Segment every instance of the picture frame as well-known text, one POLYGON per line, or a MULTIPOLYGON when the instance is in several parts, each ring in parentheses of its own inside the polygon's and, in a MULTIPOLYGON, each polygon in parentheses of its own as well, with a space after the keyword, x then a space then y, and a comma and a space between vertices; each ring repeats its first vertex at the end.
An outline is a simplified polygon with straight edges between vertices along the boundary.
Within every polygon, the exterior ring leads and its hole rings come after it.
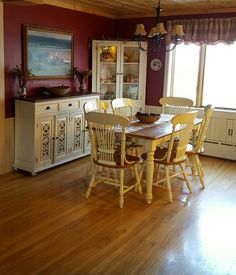
POLYGON ((32 74, 35 75, 31 78, 71 78, 73 75, 73 33, 71 32, 48 28, 32 26, 33 25, 24 25, 24 29, 23 33, 24 37, 23 47, 24 55, 23 64, 25 69, 31 70, 32 74))

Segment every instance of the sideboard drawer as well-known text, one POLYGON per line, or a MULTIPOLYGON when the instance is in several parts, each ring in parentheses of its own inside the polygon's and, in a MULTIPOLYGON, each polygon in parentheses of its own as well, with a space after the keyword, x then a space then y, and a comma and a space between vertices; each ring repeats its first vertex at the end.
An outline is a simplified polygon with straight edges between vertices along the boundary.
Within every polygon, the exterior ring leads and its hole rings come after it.
POLYGON ((80 101, 78 100, 69 100, 71 101, 67 101, 61 102, 59 104, 59 109, 60 111, 67 110, 75 109, 80 108, 80 101))
POLYGON ((58 108, 58 104, 56 103, 49 103, 47 104, 37 104, 36 109, 36 113, 39 114, 45 114, 55 112, 57 112, 58 108))

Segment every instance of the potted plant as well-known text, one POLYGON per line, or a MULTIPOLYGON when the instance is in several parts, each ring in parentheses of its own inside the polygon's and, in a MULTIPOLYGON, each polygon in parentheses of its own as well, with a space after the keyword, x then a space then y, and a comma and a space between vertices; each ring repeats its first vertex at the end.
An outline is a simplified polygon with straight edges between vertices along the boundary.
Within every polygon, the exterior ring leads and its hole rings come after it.
POLYGON ((79 87, 79 91, 82 92, 86 92, 86 85, 88 77, 92 74, 92 70, 79 70, 78 68, 74 67, 73 70, 74 74, 76 78, 77 79, 78 79, 80 85, 79 87))
POLYGON ((31 70, 26 68, 25 70, 21 64, 20 68, 17 64, 15 68, 14 68, 10 71, 11 75, 17 78, 19 83, 19 87, 20 89, 18 93, 19 96, 26 96, 26 85, 28 81, 32 81, 31 78, 31 77, 35 76, 33 75, 31 70))

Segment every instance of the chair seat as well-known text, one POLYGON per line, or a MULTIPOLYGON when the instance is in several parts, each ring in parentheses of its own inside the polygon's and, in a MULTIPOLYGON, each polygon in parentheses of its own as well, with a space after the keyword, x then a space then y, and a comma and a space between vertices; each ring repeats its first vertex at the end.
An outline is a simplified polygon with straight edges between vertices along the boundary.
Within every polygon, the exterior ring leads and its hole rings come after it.
MULTIPOLYGON (((182 161, 174 162, 173 160, 176 156, 176 152, 174 151, 173 150, 170 158, 170 161, 168 162, 165 160, 158 160, 164 158, 164 156, 165 156, 167 152, 167 148, 157 148, 154 153, 154 162, 157 163, 167 165, 173 165, 181 163, 187 158, 185 157, 182 161)), ((140 156, 145 160, 147 159, 147 154, 145 153, 140 156)))
POLYGON ((192 144, 188 144, 186 150, 186 152, 188 155, 193 154, 200 154, 204 152, 204 148, 202 147, 200 151, 198 153, 195 148, 195 145, 192 144))
POLYGON ((116 164, 114 165, 110 165, 101 163, 94 159, 94 163, 104 167, 119 169, 122 168, 129 168, 131 167, 135 164, 139 163, 140 159, 139 157, 131 155, 125 155, 127 161, 125 161, 124 165, 121 165, 121 161, 120 152, 116 152, 114 156, 114 159, 116 164))

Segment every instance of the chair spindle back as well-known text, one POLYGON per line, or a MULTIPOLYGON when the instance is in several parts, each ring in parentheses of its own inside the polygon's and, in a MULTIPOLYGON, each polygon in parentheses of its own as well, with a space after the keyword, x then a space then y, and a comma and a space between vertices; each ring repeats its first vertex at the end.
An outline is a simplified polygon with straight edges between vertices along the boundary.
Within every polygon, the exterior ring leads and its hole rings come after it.
POLYGON ((85 117, 87 121, 90 133, 90 137, 92 145, 92 154, 94 159, 97 163, 111 166, 115 166, 117 157, 121 158, 120 159, 120 164, 124 166, 125 156, 125 144, 126 138, 125 133, 125 129, 128 125, 130 121, 126 118, 118 115, 111 114, 107 114, 95 112, 90 112, 85 114, 85 117), (115 141, 117 132, 121 132, 121 139, 120 148, 118 149, 115 141))
POLYGON ((191 99, 180 97, 164 97, 160 99, 159 102, 162 106, 162 113, 165 114, 182 114, 190 111, 193 105, 193 101, 191 99))

